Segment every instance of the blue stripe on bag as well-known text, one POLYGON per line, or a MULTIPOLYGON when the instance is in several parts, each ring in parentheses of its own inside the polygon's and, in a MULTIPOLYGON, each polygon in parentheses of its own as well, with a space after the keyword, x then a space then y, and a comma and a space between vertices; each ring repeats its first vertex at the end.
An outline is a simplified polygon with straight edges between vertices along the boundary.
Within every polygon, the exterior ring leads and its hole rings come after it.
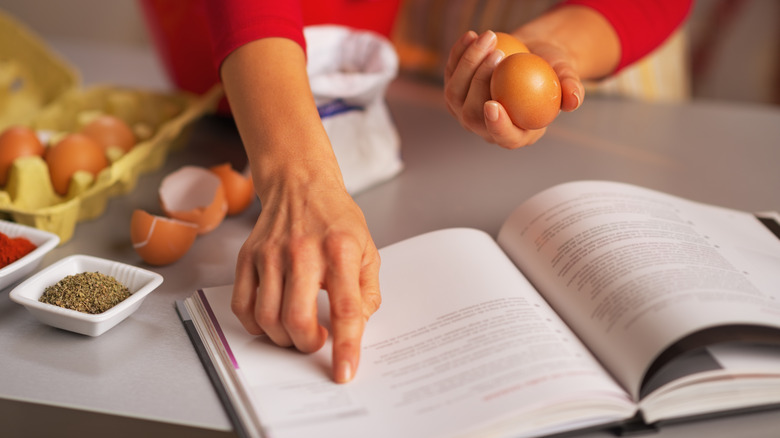
POLYGON ((356 110, 361 111, 365 109, 361 106, 352 105, 348 104, 341 99, 336 99, 336 100, 329 102, 317 107, 320 118, 323 119, 340 114, 346 112, 356 110))

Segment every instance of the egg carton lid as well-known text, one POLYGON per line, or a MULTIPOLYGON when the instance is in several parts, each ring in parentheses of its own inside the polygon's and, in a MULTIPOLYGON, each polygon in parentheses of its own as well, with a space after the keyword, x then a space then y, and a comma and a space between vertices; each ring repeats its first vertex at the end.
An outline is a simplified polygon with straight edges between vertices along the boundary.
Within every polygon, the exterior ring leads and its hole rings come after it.
POLYGON ((17 19, 0 10, 0 131, 14 124, 27 124, 40 110, 53 102, 69 90, 78 88, 81 82, 81 76, 74 67, 47 46, 43 40, 17 19))

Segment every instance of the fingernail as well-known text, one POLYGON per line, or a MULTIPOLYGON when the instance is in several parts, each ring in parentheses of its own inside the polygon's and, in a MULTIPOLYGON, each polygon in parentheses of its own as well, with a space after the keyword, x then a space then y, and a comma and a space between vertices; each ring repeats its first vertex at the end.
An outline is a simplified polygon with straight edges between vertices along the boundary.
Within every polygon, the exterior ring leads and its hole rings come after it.
POLYGON ((501 50, 497 50, 490 54, 487 61, 491 67, 495 68, 501 61, 505 56, 505 55, 501 50))
POLYGON ((575 109, 579 108, 579 107, 581 104, 581 100, 578 89, 577 91, 576 89, 572 94, 577 100, 577 105, 576 103, 575 109))
POLYGON ((484 107, 485 116, 488 121, 493 122, 497 121, 499 117, 499 110, 497 102, 487 102, 484 107))
POLYGON ((335 379, 337 383, 344 383, 349 382, 352 378, 352 368, 351 364, 347 361, 342 361, 338 363, 335 374, 335 379))
POLYGON ((482 34, 476 42, 476 43, 479 48, 486 49, 490 48, 491 44, 496 37, 492 31, 487 31, 482 34))

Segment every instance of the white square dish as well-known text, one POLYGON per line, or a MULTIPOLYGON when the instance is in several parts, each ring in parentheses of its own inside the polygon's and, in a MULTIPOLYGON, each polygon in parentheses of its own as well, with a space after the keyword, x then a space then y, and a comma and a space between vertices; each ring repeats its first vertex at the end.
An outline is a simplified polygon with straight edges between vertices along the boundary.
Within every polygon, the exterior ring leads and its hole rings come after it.
POLYGON ((98 336, 116 325, 136 310, 146 296, 162 283, 163 278, 160 274, 130 265, 86 255, 73 255, 54 263, 15 287, 10 293, 11 300, 22 305, 41 322, 59 328, 91 336, 98 336), (84 272, 96 272, 114 277, 117 281, 128 287, 131 295, 105 312, 97 314, 91 314, 65 308, 56 305, 40 302, 39 299, 44 292, 45 288, 55 284, 66 276, 84 272))
POLYGON ((11 238, 24 237, 37 246, 36 249, 17 260, 0 269, 0 290, 7 288, 33 271, 40 263, 44 255, 48 253, 59 244, 60 239, 56 234, 31 227, 3 220, 0 220, 0 231, 11 238))

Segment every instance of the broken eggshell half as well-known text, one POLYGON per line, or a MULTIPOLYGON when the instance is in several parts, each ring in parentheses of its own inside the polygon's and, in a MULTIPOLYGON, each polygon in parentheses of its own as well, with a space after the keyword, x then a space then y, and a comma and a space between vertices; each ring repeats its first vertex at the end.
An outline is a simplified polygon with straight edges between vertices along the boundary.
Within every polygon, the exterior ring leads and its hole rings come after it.
POLYGON ((195 224, 165 217, 154 215, 136 208, 131 219, 131 240, 134 249, 147 264, 159 266, 166 265, 176 261, 186 254, 195 241, 198 234, 198 228, 195 224))
POLYGON ((159 188, 159 196, 161 207, 168 217, 196 224, 199 234, 205 234, 213 230, 220 224, 227 214, 228 206, 225 190, 220 178, 214 173, 205 168, 196 166, 185 166, 168 175, 163 179, 159 188))
POLYGON ((228 206, 227 215, 233 215, 238 214, 244 211, 252 202, 256 197, 251 176, 246 176, 231 167, 231 163, 225 163, 208 168, 209 170, 216 174, 221 180, 225 190, 228 206))

